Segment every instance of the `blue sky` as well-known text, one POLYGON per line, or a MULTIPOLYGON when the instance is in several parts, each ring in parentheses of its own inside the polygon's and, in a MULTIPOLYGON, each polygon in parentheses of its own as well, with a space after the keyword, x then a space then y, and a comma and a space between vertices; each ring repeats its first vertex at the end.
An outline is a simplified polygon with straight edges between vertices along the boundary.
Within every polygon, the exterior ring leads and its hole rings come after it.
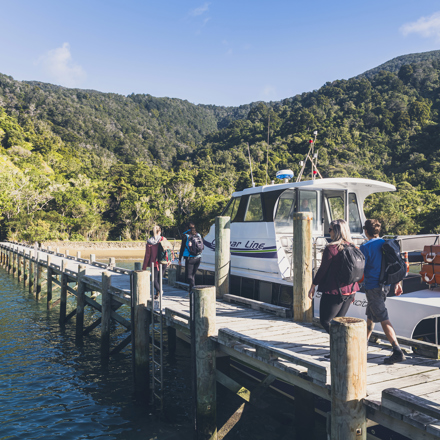
POLYGON ((21 0, 3 1, 1 5, 0 54, 0 72, 21 80, 36 80, 60 85, 122 94, 139 93, 180 98, 196 103, 236 106, 260 100, 279 100, 319 88, 327 81, 350 78, 400 55, 440 49, 440 5, 438 0, 371 0, 367 2, 306 0, 251 0, 169 1, 101 0, 21 0))

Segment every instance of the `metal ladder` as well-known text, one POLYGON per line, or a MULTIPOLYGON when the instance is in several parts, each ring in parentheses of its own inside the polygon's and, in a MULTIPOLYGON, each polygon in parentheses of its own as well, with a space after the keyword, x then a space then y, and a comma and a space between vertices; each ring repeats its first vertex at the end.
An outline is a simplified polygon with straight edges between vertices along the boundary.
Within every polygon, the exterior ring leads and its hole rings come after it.
POLYGON ((156 398, 159 402, 161 412, 163 409, 163 329, 162 296, 163 291, 162 284, 162 264, 159 265, 159 282, 160 290, 158 300, 154 300, 155 291, 154 286, 154 263, 152 263, 151 272, 151 325, 150 335, 152 351, 152 375, 151 373, 152 383, 151 403, 154 404, 156 398))

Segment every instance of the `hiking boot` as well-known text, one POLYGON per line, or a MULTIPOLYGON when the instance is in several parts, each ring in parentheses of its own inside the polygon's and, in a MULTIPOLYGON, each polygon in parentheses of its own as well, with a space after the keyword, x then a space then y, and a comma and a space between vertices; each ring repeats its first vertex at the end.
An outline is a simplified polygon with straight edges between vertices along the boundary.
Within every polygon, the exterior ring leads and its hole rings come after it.
POLYGON ((402 362, 406 360, 406 358, 402 351, 393 351, 391 355, 390 356, 385 358, 383 362, 384 364, 389 365, 396 363, 402 362))

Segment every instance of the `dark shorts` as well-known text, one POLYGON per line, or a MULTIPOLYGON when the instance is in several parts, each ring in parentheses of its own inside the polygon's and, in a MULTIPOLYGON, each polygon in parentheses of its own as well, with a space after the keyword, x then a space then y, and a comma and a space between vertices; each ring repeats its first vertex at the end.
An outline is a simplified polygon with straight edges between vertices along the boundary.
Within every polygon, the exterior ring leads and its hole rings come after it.
POLYGON ((389 319, 388 312, 385 303, 390 286, 377 287, 379 288, 367 289, 365 291, 368 303, 367 302, 366 312, 367 318, 376 323, 385 321, 389 319))

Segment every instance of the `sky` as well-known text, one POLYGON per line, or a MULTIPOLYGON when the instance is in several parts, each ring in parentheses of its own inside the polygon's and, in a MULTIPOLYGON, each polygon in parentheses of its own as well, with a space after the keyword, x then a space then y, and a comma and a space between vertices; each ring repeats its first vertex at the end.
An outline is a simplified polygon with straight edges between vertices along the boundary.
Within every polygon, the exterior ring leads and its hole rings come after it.
POLYGON ((198 0, 104 0, 0 0, 0 72, 19 80, 35 80, 63 86, 129 95, 135 93, 184 99, 194 103, 234 106, 259 101, 277 101, 319 88, 327 82, 356 76, 397 56, 440 49, 440 3, 436 0, 370 0, 366 2, 339 0, 328 1, 320 0, 198 0))

